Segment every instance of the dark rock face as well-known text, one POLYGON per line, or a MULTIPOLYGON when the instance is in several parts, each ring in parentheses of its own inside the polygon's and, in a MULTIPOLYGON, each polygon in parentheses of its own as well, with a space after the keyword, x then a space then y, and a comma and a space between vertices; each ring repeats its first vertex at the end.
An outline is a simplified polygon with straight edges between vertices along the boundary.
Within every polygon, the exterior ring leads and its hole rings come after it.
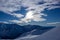
POLYGON ((29 32, 35 29, 37 30, 33 32, 32 31, 32 35, 39 35, 47 31, 48 30, 49 30, 54 27, 43 27, 36 25, 28 25, 22 26, 15 24, 8 24, 0 23, 0 39, 14 39, 25 33, 29 32), (42 30, 42 31, 41 32, 41 30, 42 30))
POLYGON ((5 39, 13 39, 17 37, 23 33, 23 29, 22 26, 21 26, 14 24, 0 24, 0 38, 5 39))

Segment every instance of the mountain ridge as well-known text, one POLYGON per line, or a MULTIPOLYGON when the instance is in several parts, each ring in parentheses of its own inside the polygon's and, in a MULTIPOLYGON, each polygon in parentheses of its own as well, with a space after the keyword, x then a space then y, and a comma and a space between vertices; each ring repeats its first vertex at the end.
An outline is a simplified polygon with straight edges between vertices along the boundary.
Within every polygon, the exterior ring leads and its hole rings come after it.
POLYGON ((5 23, 2 23, 2 24, 0 23, 0 39, 14 39, 20 36, 24 37, 23 36, 27 36, 25 34, 27 34, 27 32, 29 32, 28 36, 31 33, 31 31, 35 30, 36 29, 36 31, 32 32, 32 35, 39 35, 55 27, 43 27, 38 25, 25 25, 25 26, 17 25, 17 24, 5 24, 5 23), (45 30, 45 31, 39 31, 39 30, 45 30), (24 34, 24 33, 26 33, 24 34), (40 33, 41 32, 41 33, 40 33), (23 34, 24 34, 24 35, 23 34), (22 36, 23 35, 23 36, 22 36))

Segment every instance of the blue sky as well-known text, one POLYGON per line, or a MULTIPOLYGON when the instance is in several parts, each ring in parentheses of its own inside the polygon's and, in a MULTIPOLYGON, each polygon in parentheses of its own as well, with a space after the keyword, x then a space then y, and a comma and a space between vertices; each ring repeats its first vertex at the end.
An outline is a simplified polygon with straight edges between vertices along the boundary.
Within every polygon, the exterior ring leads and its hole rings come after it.
POLYGON ((56 0, 53 2, 53 0, 49 1, 48 0, 43 0, 43 1, 42 0, 27 0, 26 2, 25 0, 21 0, 21 1, 18 0, 18 1, 14 1, 14 0, 10 1, 9 0, 7 2, 6 1, 3 2, 2 0, 0 4, 0 22, 5 22, 5 23, 17 23, 17 24, 25 25, 25 24, 32 24, 32 25, 57 25, 58 24, 59 25, 60 24, 60 4, 59 4, 59 0, 56 1, 56 0), (13 2, 14 4, 12 4, 13 2), (9 2, 9 3, 8 2, 9 2), (2 3, 2 4, 1 4, 2 3), (10 4, 10 5, 9 5, 10 4))
POLYGON ((60 8, 55 8, 57 9, 48 10, 50 11, 44 11, 49 15, 45 18, 47 18, 47 21, 51 22, 56 21, 60 22, 60 8))

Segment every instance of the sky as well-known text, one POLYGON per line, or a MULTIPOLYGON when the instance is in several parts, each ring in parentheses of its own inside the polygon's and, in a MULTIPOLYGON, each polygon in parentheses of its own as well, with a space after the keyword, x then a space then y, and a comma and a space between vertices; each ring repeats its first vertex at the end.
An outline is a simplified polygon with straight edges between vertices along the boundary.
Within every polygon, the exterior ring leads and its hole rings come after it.
POLYGON ((8 24, 13 23, 15 23, 21 25, 38 25, 47 26, 51 26, 51 25, 55 26, 60 24, 60 0, 0 0, 0 22, 3 23, 1 22, 6 23, 10 23, 8 24))

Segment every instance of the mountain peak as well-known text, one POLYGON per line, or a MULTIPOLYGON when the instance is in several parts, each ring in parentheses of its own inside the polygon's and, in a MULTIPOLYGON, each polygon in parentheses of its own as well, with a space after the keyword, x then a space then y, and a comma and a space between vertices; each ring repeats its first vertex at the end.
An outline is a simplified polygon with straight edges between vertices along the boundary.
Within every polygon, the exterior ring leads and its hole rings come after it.
POLYGON ((49 30, 53 28, 54 27, 44 27, 37 25, 25 25, 23 26, 15 24, 10 24, 0 23, 0 39, 14 39, 20 36, 21 37, 23 37, 29 35, 29 34, 34 35, 39 35, 43 34, 43 33, 48 31, 49 30), (33 31, 34 29, 35 31, 33 31), (5 25, 2 25, 3 24, 5 25), (35 29, 36 29, 37 30, 35 30, 35 29), (42 30, 42 31, 41 32, 41 30, 42 30))

